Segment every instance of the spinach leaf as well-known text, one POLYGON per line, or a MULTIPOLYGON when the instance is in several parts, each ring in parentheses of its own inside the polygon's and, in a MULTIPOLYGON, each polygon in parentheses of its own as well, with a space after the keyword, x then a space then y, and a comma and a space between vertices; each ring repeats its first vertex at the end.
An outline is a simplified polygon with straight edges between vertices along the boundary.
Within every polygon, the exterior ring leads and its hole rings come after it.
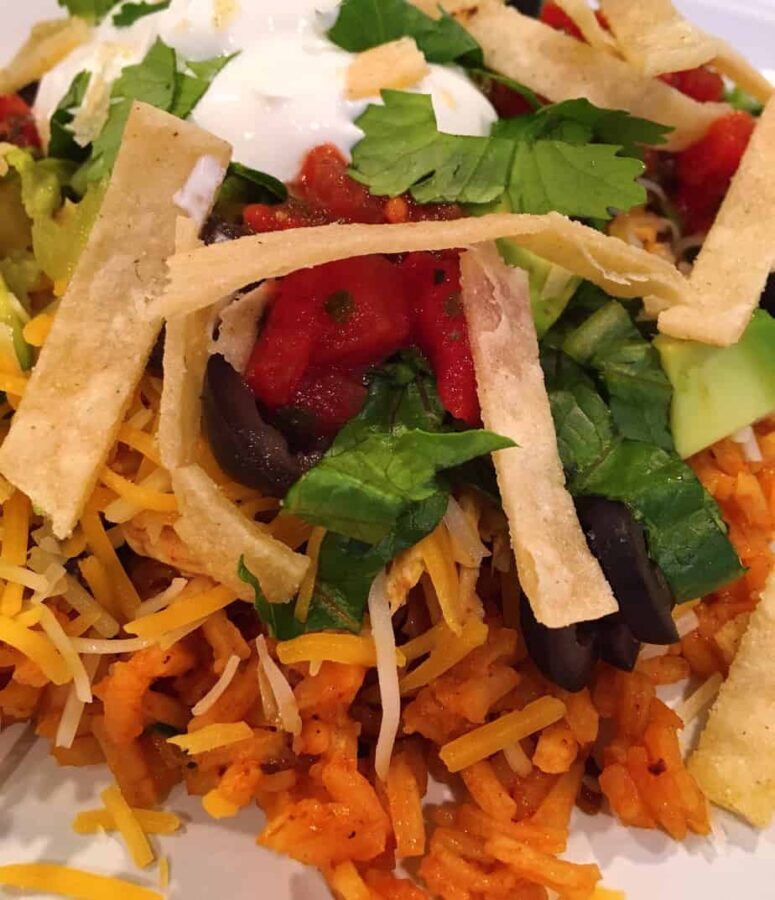
POLYGON ((344 0, 340 5, 337 21, 328 33, 329 39, 338 46, 351 52, 360 52, 403 37, 412 37, 429 62, 438 63, 458 62, 463 65, 482 66, 482 48, 460 24, 446 12, 442 12, 440 19, 433 19, 405 0, 344 0))

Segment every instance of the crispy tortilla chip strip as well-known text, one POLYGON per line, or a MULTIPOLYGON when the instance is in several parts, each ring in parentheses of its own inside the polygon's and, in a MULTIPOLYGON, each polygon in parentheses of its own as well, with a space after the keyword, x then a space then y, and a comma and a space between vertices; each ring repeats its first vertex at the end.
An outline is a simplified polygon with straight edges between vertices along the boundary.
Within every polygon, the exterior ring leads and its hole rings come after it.
POLYGON ((587 0, 555 0, 555 2, 577 26, 587 43, 593 47, 610 52, 616 52, 616 46, 612 37, 601 25, 594 11, 590 6, 587 0))
POLYGON ((604 51, 568 36, 535 19, 520 14, 517 10, 490 0, 482 0, 475 11, 460 14, 460 20, 482 47, 487 66, 522 83, 553 102, 582 97, 601 107, 627 110, 633 114, 674 128, 662 150, 680 150, 702 137, 712 122, 729 109, 725 104, 698 103, 659 80, 648 78, 628 63, 604 51))
POLYGON ((145 304, 163 289, 166 257, 174 251, 175 224, 180 212, 172 198, 185 187, 199 159, 211 156, 224 171, 230 156, 229 145, 196 127, 149 106, 136 103, 127 124, 123 144, 98 218, 61 306, 0 453, 0 469, 8 480, 25 492, 50 519, 57 537, 66 538, 75 526, 113 444, 125 410, 158 333, 160 322, 145 315, 145 304))
POLYGON ((33 26, 27 39, 7 66, 0 69, 0 94, 13 93, 39 79, 90 37, 91 29, 84 19, 77 17, 43 21, 33 26))
POLYGON ((616 297, 631 298, 653 295, 669 306, 685 300, 686 279, 667 261, 554 213, 543 216, 500 214, 456 220, 392 225, 333 225, 256 235, 176 254, 169 260, 170 280, 167 292, 150 306, 149 314, 169 317, 201 309, 251 283, 331 261, 378 253, 391 254, 414 251, 457 248, 505 237, 513 237, 515 241, 543 257, 595 283, 616 297))
POLYGON ((775 574, 773 572, 754 612, 726 681, 722 686, 700 739, 699 746, 689 761, 689 769, 711 801, 742 816, 761 829, 769 825, 775 812, 775 666, 775 574))
POLYGON ((181 518, 174 523, 175 531, 215 580, 227 586, 244 599, 253 599, 253 590, 237 576, 240 560, 243 556, 245 565, 258 579, 264 593, 270 602, 285 602, 297 592, 309 565, 309 558, 294 552, 268 534, 258 525, 239 512, 203 470, 198 465, 189 465, 172 473, 173 486, 181 508, 181 518))
POLYGON ((627 60, 646 75, 654 76, 666 73, 691 69, 710 62, 716 69, 762 103, 767 103, 773 92, 772 84, 739 53, 723 40, 706 34, 679 14, 670 0, 650 0, 640 3, 629 0, 601 0, 600 6, 617 40, 618 49, 627 60))
MULTIPOLYGON (((744 157, 697 259, 689 280, 690 289, 686 303, 661 312, 658 323, 660 331, 673 337, 722 346, 732 345, 740 339, 757 307, 768 277, 775 264, 775 100, 771 100, 760 118, 744 157)), ((646 306, 654 308, 650 300, 646 306)))
POLYGON ((488 429, 513 439, 519 446, 493 454, 503 505, 508 517, 520 582, 540 623, 555 628, 599 618, 617 610, 617 604, 598 562, 590 552, 565 482, 550 406, 539 359, 538 342, 532 317, 527 276, 523 271, 505 266, 493 245, 463 254, 461 258, 462 298, 468 323, 484 424, 488 429))
POLYGON ((645 75, 653 77, 663 74, 693 69, 712 61, 717 55, 718 41, 702 32, 679 14, 670 0, 648 0, 644 3, 631 0, 601 0, 600 7, 607 20, 616 39, 618 48, 624 58, 645 75))

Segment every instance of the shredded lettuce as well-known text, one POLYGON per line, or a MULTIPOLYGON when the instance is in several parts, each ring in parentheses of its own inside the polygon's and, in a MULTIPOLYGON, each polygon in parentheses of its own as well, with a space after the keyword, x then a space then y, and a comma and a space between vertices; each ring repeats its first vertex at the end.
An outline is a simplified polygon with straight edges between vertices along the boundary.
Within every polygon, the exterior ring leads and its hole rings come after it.
POLYGON ((286 639, 302 632, 335 629, 359 632, 372 580, 387 562, 422 539, 436 527, 446 511, 450 489, 446 475, 464 463, 513 445, 511 441, 483 430, 451 431, 445 428, 444 415, 432 375, 425 360, 415 352, 407 352, 373 374, 366 403, 361 413, 344 428, 323 460, 293 487, 285 499, 284 510, 328 529, 319 554, 317 578, 308 619, 303 625, 294 618, 292 607, 271 606, 257 593, 257 610, 277 638, 286 639))
POLYGON ((16 297, 9 289, 1 275, 0 278, 0 357, 17 362, 20 368, 25 370, 31 368, 33 360, 31 349, 24 339, 23 334, 23 329, 26 323, 30 320, 30 316, 16 297))

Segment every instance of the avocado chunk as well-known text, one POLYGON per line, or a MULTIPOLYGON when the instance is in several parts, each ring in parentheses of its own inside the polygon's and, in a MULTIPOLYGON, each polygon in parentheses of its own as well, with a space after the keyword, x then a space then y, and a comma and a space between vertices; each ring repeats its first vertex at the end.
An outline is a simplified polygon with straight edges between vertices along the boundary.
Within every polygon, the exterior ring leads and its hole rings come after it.
POLYGON ((749 327, 736 345, 722 348, 660 336, 653 341, 660 354, 662 365, 674 389, 671 413, 672 432, 677 451, 684 459, 775 411, 775 319, 762 309, 755 311, 749 327))
POLYGON ((497 242, 503 260, 510 266, 522 268, 528 273, 532 312, 539 339, 543 337, 564 311, 580 284, 582 279, 567 270, 540 257, 520 246, 513 239, 505 238, 497 242))

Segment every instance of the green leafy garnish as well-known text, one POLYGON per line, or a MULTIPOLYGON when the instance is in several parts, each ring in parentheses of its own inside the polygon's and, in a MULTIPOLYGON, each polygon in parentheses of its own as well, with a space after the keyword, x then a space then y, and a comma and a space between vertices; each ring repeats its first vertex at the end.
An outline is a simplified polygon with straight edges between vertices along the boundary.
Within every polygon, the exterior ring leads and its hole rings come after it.
POLYGON ((761 115, 764 107, 760 102, 737 86, 733 86, 726 89, 724 93, 724 100, 731 105, 734 109, 747 112, 757 117, 761 115))
POLYGON ((643 162, 633 157, 639 142, 660 143, 668 129, 619 111, 600 110, 582 99, 545 107, 533 114, 499 122, 490 137, 450 135, 439 131, 430 96, 388 90, 382 92, 384 106, 370 105, 356 122, 366 136, 355 146, 350 174, 378 196, 398 196, 408 190, 419 203, 444 202, 487 204, 505 200, 514 212, 541 214, 554 210, 575 217, 609 219, 613 210, 625 210, 646 201, 646 190, 635 181, 644 172, 643 162))
POLYGON ((225 56, 194 63, 182 64, 191 72, 180 71, 180 61, 174 49, 158 38, 141 62, 125 68, 113 85, 111 92, 111 102, 107 121, 99 135, 93 142, 89 157, 73 179, 73 188, 83 195, 90 183, 103 180, 111 171, 120 147, 125 126, 134 102, 141 101, 183 118, 188 116, 206 91, 212 79, 233 56, 225 56))
POLYGON ((652 352, 644 353, 642 343, 652 350, 633 325, 626 327, 620 314, 606 304, 580 327, 565 337, 564 344, 595 373, 595 379, 565 353, 546 342, 541 356, 561 455, 571 493, 577 496, 596 495, 623 502, 645 527, 651 556, 662 570, 678 602, 705 595, 741 575, 743 571, 716 504, 689 467, 673 450, 665 419, 671 391, 655 373, 652 352), (600 337, 600 347, 595 347, 594 336, 600 337), (591 321, 593 325, 584 332, 584 326, 591 321))
MULTIPOLYGON (((371 583, 382 568, 399 553, 420 541, 436 527, 447 509, 450 488, 442 472, 491 452, 511 446, 513 442, 482 430, 455 432, 443 430, 444 414, 428 364, 417 353, 409 352, 373 373, 366 404, 360 414, 344 428, 323 460, 292 488, 285 500, 285 510, 329 529, 320 550, 316 583, 307 621, 302 624, 294 618, 292 605, 269 604, 258 589, 255 608, 274 636, 284 640, 301 633, 333 629, 359 632, 371 583)), ((257 587, 242 569, 239 577, 257 587)))
POLYGON ((220 192, 219 200, 244 204, 255 203, 276 204, 287 200, 288 192, 286 186, 279 180, 268 174, 239 163, 231 163, 220 192))
POLYGON ((161 2, 152 3, 144 2, 134 3, 132 2, 123 4, 120 10, 114 14, 112 18, 113 24, 117 27, 126 27, 130 26, 143 17, 168 9, 172 0, 161 0, 161 2))
POLYGON ((98 22, 120 2, 120 0, 58 0, 59 5, 67 9, 70 15, 74 16, 78 16, 92 22, 98 22))
POLYGON ((67 126, 73 121, 74 111, 83 103, 92 75, 87 71, 82 71, 75 76, 67 92, 60 101, 50 120, 50 131, 49 156, 60 159, 64 159, 79 163, 85 160, 89 152, 87 148, 82 147, 76 142, 72 132, 67 126))
POLYGON ((472 36, 446 12, 442 12, 440 19, 433 19, 405 0, 344 0, 340 5, 337 21, 328 33, 329 39, 338 46, 351 52, 360 52, 405 37, 412 37, 429 62, 440 63, 457 62, 464 65, 482 66, 482 49, 472 36))

